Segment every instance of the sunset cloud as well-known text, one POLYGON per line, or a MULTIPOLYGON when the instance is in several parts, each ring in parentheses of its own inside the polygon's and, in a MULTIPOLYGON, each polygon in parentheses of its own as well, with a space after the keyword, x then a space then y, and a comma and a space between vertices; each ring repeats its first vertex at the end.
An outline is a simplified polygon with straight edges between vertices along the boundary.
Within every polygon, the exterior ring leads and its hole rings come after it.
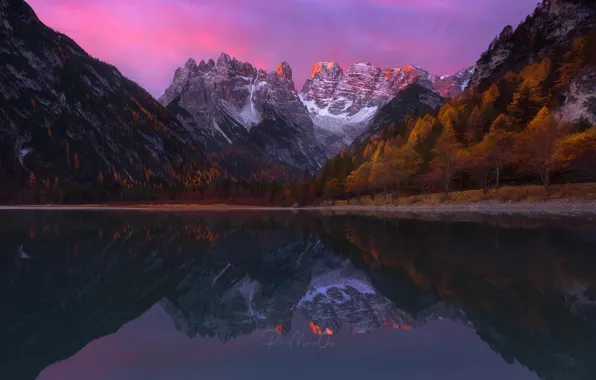
POLYGON ((334 60, 345 68, 355 61, 367 61, 383 67, 394 67, 406 64, 417 64, 439 74, 450 73, 472 64, 507 23, 517 25, 535 7, 535 0, 421 0, 417 1, 407 0, 256 0, 252 1, 224 0, 28 0, 30 4, 44 23, 70 36, 92 55, 115 65, 127 76, 138 82, 156 96, 161 95, 173 77, 174 70, 188 59, 217 58, 221 51, 270 71, 281 61, 288 61, 293 68, 296 85, 300 89, 314 62, 322 60, 334 60))

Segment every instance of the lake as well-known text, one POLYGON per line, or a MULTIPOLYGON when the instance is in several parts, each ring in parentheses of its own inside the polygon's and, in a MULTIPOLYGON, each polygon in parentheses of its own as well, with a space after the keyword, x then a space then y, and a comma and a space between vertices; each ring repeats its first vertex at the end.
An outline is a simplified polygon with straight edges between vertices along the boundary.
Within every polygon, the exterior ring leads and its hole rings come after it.
POLYGON ((372 214, 264 211, 210 212, 8 211, 0 212, 0 366, 3 379, 265 379, 596 379, 596 221, 585 219, 430 215, 372 214))

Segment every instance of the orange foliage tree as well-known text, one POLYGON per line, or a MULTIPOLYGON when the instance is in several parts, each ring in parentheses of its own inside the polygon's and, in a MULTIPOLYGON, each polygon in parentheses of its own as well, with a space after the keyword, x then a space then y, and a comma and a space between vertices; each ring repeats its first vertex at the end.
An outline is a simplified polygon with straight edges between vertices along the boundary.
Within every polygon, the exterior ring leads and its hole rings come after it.
POLYGON ((430 172, 428 176, 431 181, 436 181, 440 182, 444 190, 446 196, 449 193, 455 172, 461 164, 462 150, 461 144, 457 140, 453 126, 448 122, 443 128, 442 133, 435 146, 432 150, 433 158, 430 162, 430 172))
POLYGON ((546 107, 543 107, 523 132, 519 134, 516 143, 515 151, 517 154, 516 159, 521 170, 528 173, 539 175, 545 188, 549 186, 552 172, 560 166, 560 163, 554 155, 557 147, 557 142, 564 134, 564 127, 546 107))
POLYGON ((554 156, 555 161, 559 163, 561 168, 570 170, 578 174, 580 180, 596 181, 596 127, 592 127, 583 132, 566 136, 561 140, 557 144, 554 156))

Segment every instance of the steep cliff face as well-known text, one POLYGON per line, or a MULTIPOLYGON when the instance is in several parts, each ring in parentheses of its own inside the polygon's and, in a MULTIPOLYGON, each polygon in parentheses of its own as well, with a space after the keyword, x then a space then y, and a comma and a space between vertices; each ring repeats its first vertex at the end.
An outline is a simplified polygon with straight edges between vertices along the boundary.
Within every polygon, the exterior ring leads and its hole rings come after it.
POLYGON ((527 17, 515 30, 510 26, 506 26, 476 63, 476 70, 470 81, 470 85, 482 89, 490 85, 492 81, 501 77, 508 71, 518 72, 523 67, 542 58, 553 55, 559 48, 568 46, 575 37, 583 35, 596 28, 596 3, 590 0, 544 0, 536 9, 533 14, 527 17))
POLYGON ((434 113, 446 100, 437 93, 417 83, 414 83, 406 88, 388 103, 381 107, 370 122, 365 130, 354 142, 354 144, 361 144, 371 137, 379 134, 392 123, 398 125, 403 122, 406 116, 413 116, 411 117, 423 116, 428 113, 434 113))
POLYGON ((232 144, 253 147, 269 158, 303 169, 314 171, 319 167, 324 157, 322 150, 315 140, 313 123, 297 95, 292 78, 292 70, 286 62, 280 63, 274 72, 267 73, 224 53, 216 60, 202 61, 198 64, 192 58, 182 67, 176 70, 174 80, 159 101, 175 113, 180 120, 187 125, 208 151, 218 151, 232 144))
POLYGON ((143 89, 123 76, 115 67, 92 58, 71 39, 45 26, 26 3, 20 0, 0 0, 0 125, 1 163, 0 172, 5 184, 14 182, 22 184, 48 179, 73 182, 88 185, 97 184, 99 174, 109 183, 114 176, 131 183, 139 181, 166 182, 187 163, 205 164, 205 157, 199 152, 188 154, 195 141, 185 128, 177 121, 143 89))
POLYGON ((582 119, 586 120, 596 126, 596 66, 589 66, 580 71, 574 80, 570 84, 565 96, 566 100, 560 110, 561 115, 563 120, 573 122, 582 119))
POLYGON ((314 123, 317 135, 327 148, 328 155, 332 155, 351 143, 366 130, 378 110, 411 84, 415 82, 445 97, 451 97, 465 89, 473 72, 472 68, 462 70, 453 75, 436 76, 417 66, 406 66, 402 68, 382 69, 368 63, 354 63, 345 73, 336 62, 318 62, 312 68, 311 77, 307 79, 299 97, 306 106, 314 123))

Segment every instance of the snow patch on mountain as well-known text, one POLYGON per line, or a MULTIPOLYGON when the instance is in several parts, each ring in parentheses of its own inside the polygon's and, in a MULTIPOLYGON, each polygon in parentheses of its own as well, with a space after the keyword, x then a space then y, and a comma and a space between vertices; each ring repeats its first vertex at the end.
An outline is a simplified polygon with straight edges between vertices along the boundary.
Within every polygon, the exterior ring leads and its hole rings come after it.
POLYGON ((415 82, 444 96, 451 97, 466 88, 474 69, 464 69, 453 75, 436 76, 416 65, 407 65, 402 68, 382 69, 367 62, 354 63, 345 73, 336 62, 318 62, 313 67, 311 74, 300 93, 300 99, 307 109, 315 127, 317 136, 327 148, 327 155, 332 156, 342 148, 350 144, 367 129, 376 112, 409 85, 415 82))

